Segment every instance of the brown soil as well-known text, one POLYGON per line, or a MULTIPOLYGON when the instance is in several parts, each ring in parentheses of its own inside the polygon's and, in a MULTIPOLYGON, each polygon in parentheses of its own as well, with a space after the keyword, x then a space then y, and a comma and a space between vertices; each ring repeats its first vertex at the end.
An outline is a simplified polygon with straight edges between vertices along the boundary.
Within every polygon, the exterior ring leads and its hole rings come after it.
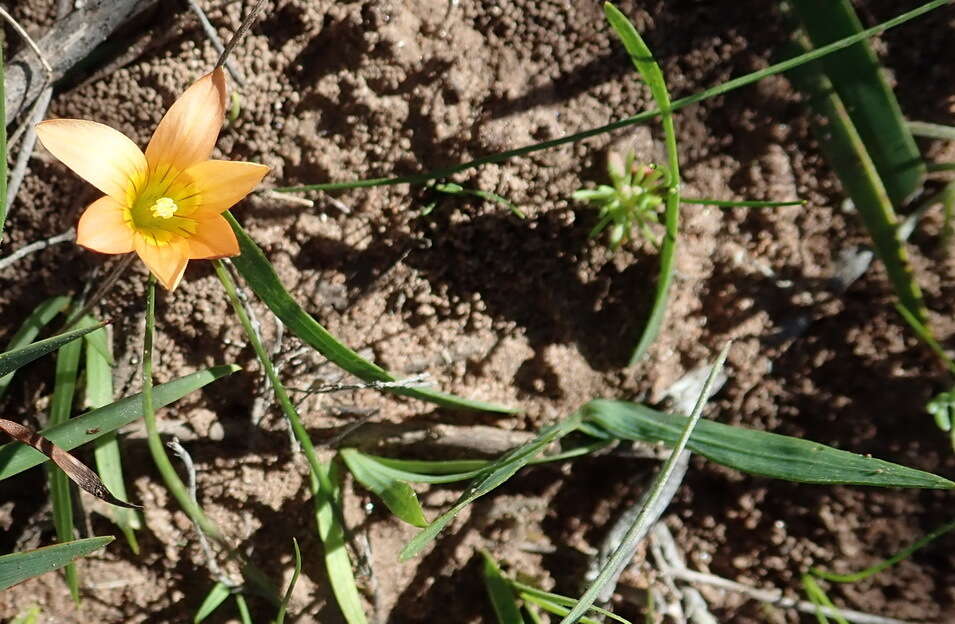
MULTIPOLYGON (((661 160, 661 135, 656 126, 631 128, 471 172, 456 181, 508 197, 528 215, 523 221, 496 204, 439 196, 404 185, 318 196, 312 209, 256 194, 235 209, 299 301, 343 341, 401 376, 424 372, 446 392, 524 407, 521 417, 456 413, 363 390, 305 402, 302 413, 316 440, 328 440, 368 409, 382 422, 416 420, 530 431, 564 416, 593 396, 659 400, 663 390, 733 337, 728 382, 707 413, 708 418, 807 438, 949 476, 955 473, 952 451, 922 407, 945 383, 935 363, 897 318, 883 271, 875 266, 840 298, 827 289, 840 253, 867 240, 814 143, 803 107, 785 78, 775 78, 680 111, 677 121, 686 195, 731 199, 807 199, 807 207, 755 210, 686 206, 667 325, 644 363, 623 367, 648 306, 657 264, 651 248, 634 242, 615 254, 587 237, 594 213, 568 199, 575 188, 603 179, 606 150, 633 146, 642 160, 661 160), (779 332, 801 314, 814 320, 801 338, 779 341, 779 332), (432 199, 438 204, 427 218, 418 213, 432 199)), ((595 3, 566 0, 499 3, 443 0, 326 2, 275 0, 233 55, 246 77, 239 118, 222 131, 217 155, 272 166, 267 183, 279 186, 422 171, 600 125, 653 105, 595 3)), ((290 448, 284 421, 274 407, 256 427, 249 418, 263 389, 257 367, 209 266, 194 262, 179 290, 159 301, 158 378, 163 381, 218 362, 237 362, 247 369, 162 412, 164 429, 181 437, 198 466, 200 503, 274 580, 289 579, 292 535, 302 543, 305 567, 290 608, 296 622, 341 622, 330 596, 307 493, 307 466, 290 448)), ((399 564, 396 553, 414 533, 360 488, 347 486, 348 520, 367 541, 368 571, 359 574, 372 622, 491 622, 475 553, 486 547, 511 571, 565 595, 578 593, 589 553, 620 509, 636 500, 656 463, 607 455, 527 471, 462 514, 423 558, 399 564)), ((950 518, 951 497, 946 493, 796 485, 743 475, 697 458, 665 518, 693 568, 798 595, 800 574, 812 565, 842 571, 861 569, 903 548, 950 518)), ((44 611, 40 622, 188 622, 212 584, 191 525, 163 490, 136 426, 124 440, 132 498, 146 505, 139 557, 120 540, 81 563, 84 605, 73 607, 60 574, 47 574, 0 595, 0 617, 8 619, 35 603, 44 611)), ((121 35, 145 50, 131 61, 90 81, 79 75, 55 94, 50 115, 108 122, 144 145, 162 110, 218 56, 183 3, 163 3, 143 32, 121 35)), ((655 52, 676 98, 768 65, 784 33, 780 17, 763 2, 680 2, 620 3, 655 52)), ((833 601, 845 607, 914 621, 955 622, 955 537, 948 536, 864 583, 831 587, 833 601)), ((885 35, 876 46, 895 76, 903 109, 912 118, 952 124, 953 88, 949 55, 955 12, 949 7, 885 35)), ((95 192, 39 149, 8 219, 5 252, 69 228, 95 192)), ((70 244, 32 254, 0 275, 1 340, 46 296, 80 291, 109 261, 70 244)), ((3 553, 53 541, 41 470, 1 484, 3 553)), ((942 343, 952 335, 955 264, 937 248, 939 219, 934 215, 913 237, 912 251, 942 343)), ((138 267, 101 309, 114 320, 122 381, 133 379, 141 337, 144 271, 138 267)), ((2 404, 5 416, 32 423, 52 389, 49 361, 30 368, 2 404)), ((285 335, 282 372, 291 387, 340 380, 335 368, 285 335)), ((704 593, 718 622, 805 621, 791 612, 771 612, 739 595, 706 589, 704 593)), ((15 3, 14 15, 36 35, 53 23, 55 0, 15 3)), ((242 3, 202 2, 223 38, 239 25, 242 3)), ((622 577, 621 596, 654 580, 650 566, 639 562, 622 577)), ((458 489, 421 489, 429 518, 446 508, 458 489)), ((908 3, 870 3, 859 10, 869 25, 897 14, 908 3)), ((97 504, 83 498, 93 535, 116 533, 97 504)), ((932 158, 953 160, 955 147, 937 142, 923 145, 932 158)), ((623 616, 642 621, 638 606, 622 599, 615 606, 623 616)), ((255 305, 269 340, 276 332, 264 306, 255 305)), ((267 621, 272 607, 251 599, 256 621, 267 621)), ((208 621, 238 621, 230 605, 208 621)))

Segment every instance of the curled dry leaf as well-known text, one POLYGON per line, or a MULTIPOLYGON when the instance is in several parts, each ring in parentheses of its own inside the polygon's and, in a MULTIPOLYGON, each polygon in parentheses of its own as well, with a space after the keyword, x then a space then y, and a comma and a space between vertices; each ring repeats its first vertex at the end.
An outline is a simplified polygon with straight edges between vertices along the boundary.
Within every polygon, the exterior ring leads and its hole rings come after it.
POLYGON ((137 509, 141 507, 118 499, 110 493, 96 473, 73 456, 33 429, 12 421, 0 418, 0 430, 22 443, 30 446, 47 456, 60 468, 66 473, 69 478, 81 488, 105 502, 121 507, 137 509))

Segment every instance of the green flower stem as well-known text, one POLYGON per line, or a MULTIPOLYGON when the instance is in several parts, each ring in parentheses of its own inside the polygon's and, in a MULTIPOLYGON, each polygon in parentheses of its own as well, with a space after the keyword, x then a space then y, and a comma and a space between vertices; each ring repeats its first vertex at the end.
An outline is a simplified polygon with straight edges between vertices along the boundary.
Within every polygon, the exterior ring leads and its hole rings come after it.
POLYGON ((312 473, 317 478, 322 489, 328 492, 334 491, 332 484, 323 470, 316 454, 314 445, 283 385, 268 354, 254 330, 250 319, 239 297, 235 283, 222 261, 216 260, 214 266, 218 277, 229 297, 235 312, 272 386, 280 406, 286 416, 308 462, 312 473))
POLYGON ((142 384, 143 415, 147 433, 148 446, 155 464, 167 487, 190 518, 205 534, 220 543, 224 543, 224 536, 217 526, 207 517, 199 505, 191 498, 185 485, 177 474, 166 453, 158 432, 153 404, 152 358, 155 327, 155 277, 150 275, 147 287, 146 326, 143 351, 142 384))
POLYGON ((193 499, 171 463, 159 436, 153 403, 152 360, 155 325, 155 277, 150 275, 147 286, 146 329, 144 337, 143 358, 143 386, 142 390, 143 416, 147 432, 147 443, 154 462, 169 490, 194 524, 206 535, 217 542, 227 557, 240 563, 244 577, 254 585, 265 598, 278 605, 281 601, 274 586, 262 571, 246 560, 244 556, 230 546, 221 530, 207 517, 197 502, 193 499))

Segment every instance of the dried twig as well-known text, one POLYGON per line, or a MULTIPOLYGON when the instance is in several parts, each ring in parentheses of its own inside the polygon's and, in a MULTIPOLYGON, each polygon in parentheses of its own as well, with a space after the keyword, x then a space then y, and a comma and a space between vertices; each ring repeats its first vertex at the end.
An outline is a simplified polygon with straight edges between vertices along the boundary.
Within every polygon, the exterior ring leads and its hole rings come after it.
POLYGON ((271 189, 264 189, 256 192, 268 198, 287 203, 304 206, 309 208, 314 207, 314 201, 304 198, 292 195, 277 192, 271 189))
MULTIPOLYGON (((223 44, 216 31, 203 10, 196 0, 187 0, 190 7, 193 12, 197 17, 203 30, 217 52, 223 54, 225 50, 223 44)), ((224 65, 236 83, 241 86, 245 86, 245 80, 241 73, 235 65, 230 59, 226 58, 224 65)))
POLYGON ((427 373, 421 373, 402 380, 386 381, 374 381, 350 384, 340 383, 328 384, 316 386, 311 386, 308 388, 295 388, 289 387, 288 391, 303 393, 308 395, 333 393, 345 391, 368 389, 384 390, 384 389, 418 387, 426 386, 430 385, 429 376, 427 373))
MULTIPOLYGON (((198 505, 197 497, 196 474, 194 462, 189 454, 175 436, 166 445, 183 463, 186 472, 188 493, 191 499, 198 505)), ((215 579, 228 587, 236 587, 240 584, 226 576, 218 564, 213 551, 205 534, 201 527, 194 523, 194 527, 197 533, 201 547, 205 555, 210 573, 215 579)))
POLYGON ((12 27, 24 40, 33 51, 42 65, 46 72, 48 81, 52 80, 53 74, 53 69, 36 43, 19 23, 0 5, 0 16, 9 23, 12 27))
POLYGON ((818 613, 831 617, 840 616, 846 620, 860 624, 909 624, 901 620, 845 609, 835 609, 816 605, 811 602, 785 597, 781 589, 760 589, 711 574, 694 571, 687 568, 682 564, 682 558, 678 556, 674 538, 665 525, 660 522, 651 533, 651 540, 660 547, 663 557, 656 561, 661 573, 665 576, 687 582, 703 584, 747 595, 758 601, 767 603, 780 608, 787 608, 814 615, 818 613))
MULTIPOLYGON (((17 132, 25 128, 25 134, 23 142, 19 149, 15 164, 10 174, 7 190, 6 205, 11 206, 14 201, 25 174, 30 158, 32 157, 37 138, 35 126, 45 117, 52 95, 52 86, 47 86, 35 102, 27 119, 20 127, 17 132)), ((10 148, 12 142, 7 145, 10 148)))
POLYGON ((72 241, 75 237, 75 230, 71 228, 65 232, 39 241, 31 243, 20 248, 6 257, 0 259, 0 270, 5 269, 24 257, 30 254, 41 250, 56 244, 72 241))
POLYGON ((265 0, 258 0, 239 28, 225 46, 216 64, 216 68, 223 66, 227 61, 229 56, 238 43, 251 27, 264 4, 265 0))

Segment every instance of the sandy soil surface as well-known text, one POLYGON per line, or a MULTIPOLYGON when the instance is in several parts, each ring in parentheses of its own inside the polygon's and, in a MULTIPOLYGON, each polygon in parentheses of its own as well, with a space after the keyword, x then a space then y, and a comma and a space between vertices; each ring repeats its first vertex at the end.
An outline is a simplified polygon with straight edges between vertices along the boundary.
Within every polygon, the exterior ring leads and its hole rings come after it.
MULTIPOLYGON (((569 199, 573 190, 603 180, 607 150, 633 148, 644 161, 662 160, 662 136, 656 126, 634 127, 457 176, 457 183, 506 196, 528 216, 523 221, 495 203, 442 196, 404 185, 315 196, 312 209, 257 193, 232 210, 265 251, 296 298, 344 342, 398 375, 425 373, 443 391, 523 407, 520 417, 453 412, 364 390, 304 400, 302 414, 316 441, 328 441, 364 414, 379 422, 424 422, 530 431, 554 422, 594 396, 659 401, 665 389, 733 338, 728 382, 707 411, 708 418, 810 439, 948 476, 955 474, 952 451, 923 408, 945 378, 895 313, 884 272, 875 265, 842 296, 828 287, 841 255, 867 240, 813 140, 807 115, 787 80, 777 78, 685 109, 676 117, 686 195, 728 199, 807 199, 807 206, 763 210, 685 206, 670 314, 646 361, 628 369, 625 362, 648 308, 658 263, 651 247, 635 241, 614 254, 588 236, 595 212, 569 199), (779 339, 799 316, 812 321, 801 338, 779 339)), ((245 76, 239 117, 223 129, 216 156, 271 165, 267 187, 423 171, 593 127, 646 109, 653 104, 594 2, 352 1, 273 0, 233 57, 245 76)), ((489 549, 507 569, 561 594, 577 594, 591 553, 618 512, 637 499, 659 463, 610 455, 528 470, 465 512, 423 557, 399 564, 396 552, 415 534, 356 484, 346 484, 347 516, 369 562, 358 572, 371 620, 379 622, 492 622, 481 581, 477 548, 489 549)), ((178 291, 160 298, 157 378, 164 381, 215 363, 236 362, 246 369, 161 412, 162 427, 182 440, 198 466, 200 503, 257 564, 279 581, 291 575, 291 536, 301 542, 306 565, 290 609, 297 622, 338 623, 313 526, 305 461, 291 450, 284 421, 275 407, 253 424, 264 384, 210 266, 194 261, 178 291)), ((948 493, 797 485, 748 476, 696 459, 665 519, 693 568, 798 595, 800 575, 812 565, 847 572, 875 563, 951 519, 948 493)), ((82 562, 83 606, 74 609, 60 574, 45 575, 0 595, 0 618, 11 618, 31 604, 42 606, 44 622, 188 622, 212 584, 192 527, 160 485, 139 427, 123 436, 132 497, 146 505, 139 557, 121 540, 82 562)), ((124 46, 143 50, 105 73, 108 57, 56 92, 49 115, 101 120, 144 144, 167 105, 218 57, 184 3, 162 3, 142 32, 122 34, 124 46)), ((659 59, 675 98, 768 65, 785 33, 780 16, 763 2, 709 3, 620 2, 659 59)), ((955 537, 946 537, 888 571, 860 583, 830 588, 839 606, 915 621, 955 622, 955 537)), ((903 110, 912 118, 951 124, 955 89, 946 57, 955 28, 955 12, 949 7, 882 36, 876 46, 895 79, 903 110)), ((6 251, 69 229, 96 192, 38 148, 7 224, 6 251)), ((108 259, 66 243, 32 255, 0 274, 0 340, 46 296, 75 292, 108 268, 108 259)), ((41 470, 0 483, 3 553, 54 540, 41 470)), ((940 218, 933 213, 913 236, 912 254, 942 343, 952 335, 955 263, 938 248, 940 218)), ((114 320, 121 387, 135 392, 145 273, 140 266, 120 284, 100 311, 114 320)), ((50 361, 31 367, 2 402, 5 417, 35 423, 53 387, 50 361)), ((334 368, 286 333, 278 357, 292 387, 344 380, 334 368)), ((720 622, 809 622, 732 594, 705 588, 703 594, 720 622)), ((642 622, 637 591, 660 581, 641 558, 623 575, 615 609, 642 622)), ((53 23, 56 1, 15 2, 14 15, 37 36, 53 23)), ((201 2, 224 39, 241 21, 241 3, 201 2)), ((421 488, 426 513, 433 518, 455 498, 460 488, 421 488)), ((895 16, 908 2, 866 2, 859 10, 867 25, 895 16)), ((85 532, 116 533, 98 504, 84 497, 85 532)), ((955 159, 955 146, 923 143, 926 154, 941 161, 955 159)), ((277 336, 272 316, 255 304, 267 340, 277 336)), ((272 607, 251 599, 256 621, 267 621, 272 607)), ((225 606, 209 622, 237 621, 225 606)))

